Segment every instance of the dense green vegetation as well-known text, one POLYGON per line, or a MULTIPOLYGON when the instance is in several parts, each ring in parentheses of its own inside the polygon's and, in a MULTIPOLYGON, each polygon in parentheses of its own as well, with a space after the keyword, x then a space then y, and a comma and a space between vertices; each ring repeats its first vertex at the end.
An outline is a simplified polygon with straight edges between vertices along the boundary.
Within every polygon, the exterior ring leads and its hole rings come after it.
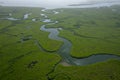
POLYGON ((33 14, 26 20, 13 21, 7 20, 0 20, 0 80, 17 80, 15 79, 24 80, 31 80, 29 79, 36 80, 45 80, 46 78, 46 74, 51 70, 55 63, 59 61, 60 59, 60 57, 58 55, 54 54, 47 54, 51 52, 51 51, 55 51, 58 50, 62 43, 57 41, 48 39, 48 33, 41 31, 40 32, 40 27, 43 23, 39 21, 33 22, 31 19, 35 17, 37 17, 41 18, 40 15, 41 8, 16 8, 10 7, 12 8, 6 7, 0 7, 0 11, 1 15, 3 13, 9 14, 7 13, 12 13, 12 16, 9 17, 20 18, 22 19, 24 14, 28 13, 30 9, 30 12, 33 14), (16 10, 14 13, 13 10, 16 10), (43 47, 44 49, 45 51, 43 51, 43 47), (48 52, 45 52, 46 50, 48 52), (37 74, 36 72, 37 70, 37 74))
MULTIPOLYGON (((54 26, 55 27, 59 27, 63 28, 63 29, 60 34, 60 36, 64 37, 68 39, 72 42, 73 46, 72 48, 71 55, 75 57, 83 57, 88 56, 94 54, 102 53, 106 53, 120 55, 120 35, 120 15, 120 10, 118 6, 114 6, 114 7, 107 8, 107 7, 102 8, 82 9, 63 9, 63 12, 60 12, 60 14, 54 15, 50 15, 52 19, 57 20, 60 22, 54 26)), ((49 26, 52 27, 53 27, 53 26, 49 26)))
MULTIPOLYGON (((44 24, 46 24, 41 21, 43 17, 39 15, 46 12, 41 12, 42 8, 37 8, 15 7, 0 7, 0 80, 48 80, 48 77, 52 79, 53 80, 119 80, 120 78, 120 68, 119 70, 120 65, 120 61, 116 60, 110 60, 105 62, 97 63, 92 65, 84 66, 70 66, 62 65, 60 64, 56 65, 61 59, 59 55, 57 55, 57 50, 61 47, 62 43, 62 42, 54 40, 49 39, 48 36, 49 32, 44 32, 40 30, 40 26, 44 24), (12 17, 22 19, 20 20, 16 21, 6 20, 1 18, 6 18, 4 17, 12 17), (22 20, 25 13, 32 13, 29 17, 28 19, 22 20), (33 18, 37 19, 35 20, 37 21, 32 21, 33 18), (46 75, 51 72, 53 70, 52 74, 46 75), (7 14, 12 13, 12 15, 10 16, 7 14), (54 70, 52 69, 55 68, 54 70)), ((47 14, 52 20, 56 20, 60 22, 57 24, 51 25, 46 26, 48 27, 59 27, 63 28, 60 31, 60 36, 64 37, 71 41, 73 45, 71 51, 71 55, 75 57, 85 57, 93 54, 104 53, 108 53, 113 54, 120 55, 120 21, 120 6, 112 6, 114 7, 106 8, 102 8, 80 9, 55 9, 55 11, 61 12, 58 14, 53 14, 53 10, 47 10, 47 14)))
POLYGON ((69 67, 65 67, 61 65, 58 65, 58 66, 53 74, 50 75, 50 77, 54 78, 56 80, 118 80, 120 79, 119 75, 120 77, 120 68, 119 70, 120 65, 120 61, 114 60, 110 60, 110 61, 99 63, 87 66, 81 66, 83 67, 75 66, 69 67), (113 66, 114 64, 114 68, 113 66))

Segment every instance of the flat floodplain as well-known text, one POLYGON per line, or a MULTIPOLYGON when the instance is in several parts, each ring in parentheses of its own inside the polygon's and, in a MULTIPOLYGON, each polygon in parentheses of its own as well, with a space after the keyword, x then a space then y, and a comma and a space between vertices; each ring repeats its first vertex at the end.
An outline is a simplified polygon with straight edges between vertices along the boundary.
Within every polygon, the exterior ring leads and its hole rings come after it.
POLYGON ((120 78, 120 61, 115 59, 113 59, 85 66, 80 66, 70 65, 63 61, 62 60, 61 56, 58 55, 58 51, 60 47, 65 43, 61 42, 63 41, 53 40, 48 37, 50 33, 40 30, 41 25, 47 24, 49 24, 43 21, 51 19, 50 23, 56 21, 56 24, 50 25, 46 25, 47 28, 58 28, 59 34, 59 36, 64 38, 68 40, 72 43, 72 47, 70 53, 71 56, 77 58, 82 58, 90 56, 96 54, 111 54, 115 55, 120 56, 120 6, 112 6, 112 7, 90 8, 84 8, 64 9, 54 9, 44 10, 43 8, 39 8, 15 7, 0 7, 0 80, 119 80, 120 78), (28 17, 24 18, 27 13, 28 17))

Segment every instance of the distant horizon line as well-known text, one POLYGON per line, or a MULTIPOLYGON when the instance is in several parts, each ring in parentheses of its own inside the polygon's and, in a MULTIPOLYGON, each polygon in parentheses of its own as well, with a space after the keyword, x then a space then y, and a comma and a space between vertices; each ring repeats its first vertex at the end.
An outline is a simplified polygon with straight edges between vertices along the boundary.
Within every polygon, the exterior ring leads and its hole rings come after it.
POLYGON ((120 1, 117 2, 117 3, 115 3, 116 1, 115 2, 113 1, 113 2, 100 2, 100 3, 96 2, 95 3, 78 3, 78 4, 69 4, 69 5, 63 5, 63 6, 60 5, 60 6, 51 6, 49 5, 49 6, 42 6, 42 5, 41 6, 37 4, 35 5, 35 4, 34 5, 23 5, 23 4, 22 5, 19 4, 19 5, 5 4, 3 2, 0 2, 0 3, 2 3, 2 4, 0 4, 0 6, 3 6, 3 7, 36 7, 36 8, 44 8, 44 9, 58 9, 58 8, 95 8, 95 7, 106 7, 106 6, 109 7, 109 6, 120 5, 120 1), (104 4, 104 5, 100 5, 100 4, 104 4), (114 3, 113 3, 114 2, 114 3))

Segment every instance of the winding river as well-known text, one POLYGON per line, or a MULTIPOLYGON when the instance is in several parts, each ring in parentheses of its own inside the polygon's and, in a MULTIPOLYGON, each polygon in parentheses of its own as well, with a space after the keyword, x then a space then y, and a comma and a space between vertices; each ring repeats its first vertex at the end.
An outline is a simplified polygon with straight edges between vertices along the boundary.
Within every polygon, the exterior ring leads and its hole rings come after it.
POLYGON ((57 52, 62 58, 62 62, 63 61, 71 65, 75 65, 82 66, 92 64, 99 62, 105 61, 111 59, 115 59, 120 60, 120 56, 115 55, 111 54, 104 54, 100 53, 100 54, 93 55, 83 58, 75 58, 70 55, 72 44, 70 41, 64 38, 59 36, 59 30, 58 29, 60 28, 46 28, 45 29, 46 25, 51 25, 50 24, 52 25, 57 23, 55 23, 56 21, 54 23, 50 23, 50 21, 45 25, 42 25, 40 29, 40 30, 45 31, 50 33, 48 37, 51 39, 61 41, 63 42, 63 44, 57 52))
MULTIPOLYGON (((65 38, 59 36, 59 30, 61 30, 61 28, 46 28, 46 25, 53 25, 58 23, 58 21, 51 21, 51 19, 49 19, 47 15, 44 14, 40 15, 44 17, 45 18, 41 21, 47 24, 42 25, 40 28, 40 30, 51 33, 48 35, 49 38, 55 40, 64 42, 63 43, 63 44, 59 49, 57 52, 61 57, 63 59, 61 60, 55 64, 54 65, 53 67, 46 75, 47 80, 54 80, 55 76, 53 77, 50 76, 50 74, 54 72, 56 67, 61 61, 67 63, 71 65, 82 66, 83 66, 96 63, 98 62, 102 62, 110 59, 115 59, 120 60, 120 56, 115 55, 111 54, 103 54, 99 53, 101 54, 92 55, 87 57, 81 58, 75 58, 70 55, 71 50, 72 46, 72 43, 68 40, 65 38)), ((43 48, 42 47, 36 39, 35 42, 39 47, 40 48, 44 51, 47 51, 43 48)), ((28 19, 28 16, 31 14, 25 14, 23 20, 28 19)), ((16 20, 20 20, 21 19, 11 18, 6 18, 9 20, 14 20, 12 21, 16 20)), ((31 36, 26 37, 28 38, 23 38, 22 41, 27 40, 31 38, 31 36)), ((32 19, 33 22, 37 20, 36 19, 32 19)), ((59 12, 56 13, 54 10, 54 14, 58 14, 59 12)), ((45 11, 47 10, 43 10, 41 11, 45 11)))
POLYGON ((79 58, 72 58, 74 57, 70 56, 70 52, 72 45, 72 43, 68 40, 64 38, 58 36, 59 34, 58 28, 45 28, 46 25, 42 25, 40 29, 40 30, 48 32, 50 32, 49 36, 47 36, 51 39, 58 40, 59 41, 63 41, 64 42, 60 49, 58 50, 58 54, 62 57, 63 61, 67 62, 69 64, 74 65, 78 65, 82 66, 92 64, 98 62, 106 61, 107 60, 112 59, 116 59, 120 60, 120 57, 115 55, 109 54, 99 54, 88 56, 90 57, 83 58, 77 59, 79 58))
MULTIPOLYGON (((99 62, 105 61, 111 59, 115 59, 120 60, 120 56, 115 55, 111 54, 100 54, 102 53, 94 55, 93 55, 83 58, 75 58, 70 55, 72 44, 70 41, 64 38, 59 36, 59 28, 46 28, 45 29, 46 25, 53 25, 58 23, 58 21, 51 21, 51 19, 49 19, 47 15, 43 14, 41 15, 44 15, 45 19, 43 19, 43 22, 46 23, 46 24, 41 26, 40 30, 45 31, 50 33, 48 37, 51 39, 61 41, 63 42, 63 44, 57 52, 62 58, 62 61, 67 63, 71 65, 75 65, 82 66, 92 64, 99 62), (47 20, 46 18, 47 16, 47 20)), ((30 14, 29 12, 29 14, 25 14, 23 19, 27 19, 30 14)), ((11 18, 7 18, 10 20, 18 20, 20 19, 11 18)))

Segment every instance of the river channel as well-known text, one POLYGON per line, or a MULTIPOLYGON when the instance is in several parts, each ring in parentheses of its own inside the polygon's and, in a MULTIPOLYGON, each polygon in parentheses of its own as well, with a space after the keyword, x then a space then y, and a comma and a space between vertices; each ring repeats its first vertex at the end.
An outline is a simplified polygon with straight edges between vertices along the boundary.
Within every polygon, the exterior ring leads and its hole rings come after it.
MULTIPOLYGON (((51 25, 55 26, 53 25, 58 23, 55 23, 59 21, 51 21, 51 20, 50 18, 48 22, 47 21, 49 19, 45 19, 45 20, 43 20, 44 23, 45 21, 46 20, 46 24, 41 26, 40 29, 40 30, 45 31, 50 33, 48 36, 49 38, 55 40, 64 42, 63 43, 63 44, 59 49, 57 52, 62 58, 62 62, 63 61, 71 65, 75 65, 82 66, 92 64, 99 62, 105 61, 111 59, 115 59, 120 60, 120 56, 115 55, 111 54, 106 54, 100 53, 95 55, 87 56, 89 57, 80 58, 76 58, 71 56, 70 54, 72 46, 72 43, 68 40, 65 38, 59 36, 60 31, 59 28, 46 28, 46 25, 51 25)), ((44 15, 48 17, 48 16, 44 14, 44 15)))
POLYGON ((99 53, 101 54, 92 55, 88 57, 77 59, 79 58, 73 58, 70 54, 71 49, 72 45, 72 43, 68 40, 59 36, 59 32, 58 28, 45 28, 46 25, 42 25, 40 29, 40 30, 48 32, 50 32, 49 37, 48 35, 49 38, 54 40, 63 41, 63 45, 61 47, 57 52, 62 58, 63 60, 61 61, 64 61, 71 65, 81 65, 79 66, 87 65, 99 62, 105 61, 111 59, 116 59, 120 60, 120 57, 115 55, 109 54, 103 54, 99 53))
MULTIPOLYGON (((100 53, 95 55, 87 56, 89 57, 76 58, 71 56, 70 54, 72 46, 72 43, 68 40, 65 38, 59 36, 60 31, 59 33, 59 31, 63 29, 59 28, 46 28, 46 25, 53 25, 59 23, 58 21, 52 21, 51 19, 47 18, 49 17, 45 14, 40 15, 44 17, 45 18, 41 21, 45 23, 45 24, 40 27, 40 30, 51 33, 48 35, 49 38, 55 40, 64 42, 63 43, 63 44, 59 49, 57 52, 61 57, 63 62, 64 62, 71 65, 75 65, 82 66, 92 64, 99 62, 105 61, 111 59, 115 59, 120 60, 120 56, 115 55, 111 54, 106 54, 100 53)), ((27 14, 25 14, 23 18, 23 19, 27 19, 31 13, 27 14)), ((11 18, 7 18, 5 19, 12 20, 19 20, 21 19, 17 19, 12 17, 11 18)), ((53 12, 55 16, 57 12, 57 14, 60 12, 53 11, 53 12)), ((45 12, 44 8, 43 10, 40 11, 45 12)), ((32 20, 33 22, 33 19, 32 20)))
MULTIPOLYGON (((64 62, 71 65, 75 65, 82 66, 92 64, 99 62, 105 61, 111 59, 115 59, 120 60, 120 56, 115 55, 111 54, 107 54, 109 53, 105 54, 101 53, 95 55, 87 56, 89 57, 76 58, 71 56, 70 54, 72 46, 72 43, 68 40, 65 38, 59 36, 60 31, 59 33, 59 31, 63 29, 59 28, 46 28, 46 25, 53 25, 58 23, 58 21, 52 21, 51 19, 47 18, 49 17, 45 14, 40 15, 44 17, 45 18, 41 21, 45 23, 45 24, 40 27, 40 30, 51 33, 48 35, 49 38, 55 40, 64 42, 63 43, 63 44, 59 49, 57 52, 61 57, 63 62, 64 62)), ((27 14, 25 14, 23 18, 23 19, 27 19, 30 14, 31 16, 31 13, 27 14)), ((12 20, 21 20, 19 19, 11 18, 7 18, 5 19, 12 20)), ((60 12, 53 11, 53 12, 55 16, 57 12, 57 14, 60 12)), ((40 11, 45 12, 44 8, 43 10, 40 11)))

